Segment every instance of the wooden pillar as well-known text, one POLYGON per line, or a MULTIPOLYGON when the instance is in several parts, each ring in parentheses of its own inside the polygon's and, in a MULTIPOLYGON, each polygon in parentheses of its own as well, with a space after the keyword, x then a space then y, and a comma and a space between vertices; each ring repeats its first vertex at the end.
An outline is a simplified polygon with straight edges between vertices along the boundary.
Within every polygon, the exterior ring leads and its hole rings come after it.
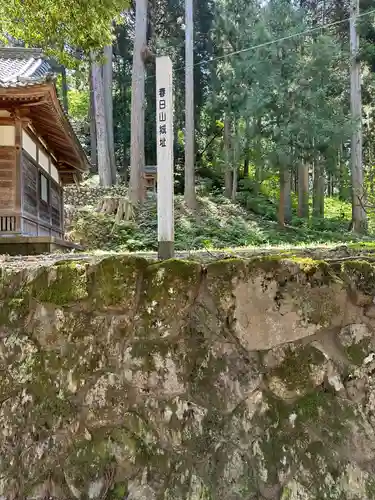
POLYGON ((51 226, 49 231, 51 237, 53 229, 52 228, 52 183, 51 179, 48 179, 48 204, 49 220, 50 226, 51 226))
POLYGON ((16 224, 15 231, 21 233, 22 229, 22 211, 23 193, 22 170, 22 137, 23 123, 17 111, 14 115, 15 121, 15 144, 16 152, 15 159, 16 157, 15 168, 14 180, 15 186, 15 208, 16 224))
POLYGON ((172 63, 170 58, 166 56, 156 58, 156 87, 157 115, 156 119, 157 129, 157 172, 158 186, 157 199, 158 221, 158 246, 160 259, 166 259, 174 257, 174 183, 173 160, 173 104, 172 63))
POLYGON ((60 185, 60 230, 61 238, 64 239, 65 232, 64 221, 64 193, 63 186, 60 185))
POLYGON ((40 225, 40 195, 41 191, 40 180, 40 175, 38 167, 37 170, 37 194, 36 192, 37 197, 37 235, 39 235, 40 225))

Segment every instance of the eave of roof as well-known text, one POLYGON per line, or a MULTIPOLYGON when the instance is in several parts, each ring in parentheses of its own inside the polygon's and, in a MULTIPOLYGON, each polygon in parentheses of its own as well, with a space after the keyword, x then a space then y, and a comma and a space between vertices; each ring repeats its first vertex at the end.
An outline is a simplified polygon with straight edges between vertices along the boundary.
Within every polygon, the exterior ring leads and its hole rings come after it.
POLYGON ((51 80, 46 82, 30 85, 0 87, 0 109, 4 109, 15 110, 21 106, 28 111, 29 117, 35 129, 59 159, 60 163, 68 165, 73 169, 77 171, 84 172, 88 170, 90 165, 85 153, 57 96, 55 85, 51 80))
POLYGON ((30 118, 35 128, 39 128, 38 132, 52 150, 56 150, 61 160, 61 164, 66 163, 74 170, 83 172, 88 170, 90 165, 86 155, 57 96, 55 84, 55 76, 49 63, 45 60, 41 49, 32 49, 21 47, 0 47, 0 108, 13 110, 20 106, 24 108, 30 106, 30 118), (68 142, 62 147, 60 142, 68 142), (53 131, 53 123, 57 125, 53 131))

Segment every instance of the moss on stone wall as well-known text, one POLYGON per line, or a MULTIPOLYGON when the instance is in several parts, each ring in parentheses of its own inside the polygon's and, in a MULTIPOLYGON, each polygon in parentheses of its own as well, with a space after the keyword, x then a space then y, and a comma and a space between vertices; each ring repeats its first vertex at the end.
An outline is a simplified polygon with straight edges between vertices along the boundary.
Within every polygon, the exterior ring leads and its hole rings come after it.
POLYGON ((38 277, 33 281, 32 286, 31 297, 41 302, 54 304, 57 306, 65 306, 87 298, 86 273, 86 266, 79 262, 60 262, 52 268, 46 269, 39 273, 38 277))
POLYGON ((42 268, 18 271, 0 270, 0 369, 3 373, 0 384, 2 430, 0 434, 0 494, 17 498, 70 498, 150 500, 277 498, 301 500, 372 498, 373 478, 366 465, 375 460, 374 403, 375 337, 371 306, 374 299, 375 277, 372 264, 365 261, 327 262, 286 254, 249 259, 226 259, 205 265, 190 261, 176 260, 155 263, 129 256, 116 256, 89 261, 73 260, 42 268))
POLYGON ((363 292, 369 295, 375 294, 375 268, 373 262, 366 262, 365 260, 353 261, 347 261, 343 262, 341 266, 341 270, 342 274, 346 279, 357 290, 363 292))
POLYGON ((91 267, 88 272, 88 293, 90 298, 90 302, 93 307, 100 309, 113 306, 124 307, 129 307, 129 303, 134 306, 136 292, 139 280, 142 280, 143 273, 147 266, 147 261, 140 258, 133 258, 126 256, 120 257, 109 257, 102 260, 97 264, 91 267))
POLYGON ((314 388, 315 386, 313 379, 316 369, 323 365, 325 361, 324 355, 320 351, 309 345, 298 348, 293 348, 289 346, 285 349, 283 362, 279 366, 270 371, 270 376, 278 376, 291 390, 299 389, 303 391, 314 388))

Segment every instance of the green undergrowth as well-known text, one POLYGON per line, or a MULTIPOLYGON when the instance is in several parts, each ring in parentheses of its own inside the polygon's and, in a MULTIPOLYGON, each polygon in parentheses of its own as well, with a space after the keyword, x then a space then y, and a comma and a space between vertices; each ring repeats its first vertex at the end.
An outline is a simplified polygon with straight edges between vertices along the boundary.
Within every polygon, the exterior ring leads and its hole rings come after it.
MULTIPOLYGON (((351 210, 349 204, 334 198, 327 198, 325 204, 325 218, 304 220, 294 216, 290 225, 281 230, 276 221, 277 205, 261 194, 256 196, 247 194, 247 199, 242 191, 239 195, 238 203, 234 203, 220 195, 202 197, 198 198, 198 209, 193 213, 187 208, 181 196, 175 197, 175 247, 177 251, 192 251, 202 249, 290 245, 295 246, 344 243, 367 245, 375 238, 375 217, 369 216, 369 233, 366 238, 361 239, 349 231, 351 210)), ((115 226, 113 217, 95 212, 89 207, 78 210, 70 231, 73 237, 90 249, 110 251, 157 251, 157 212, 155 199, 148 199, 137 213, 134 221, 121 223, 115 226)))

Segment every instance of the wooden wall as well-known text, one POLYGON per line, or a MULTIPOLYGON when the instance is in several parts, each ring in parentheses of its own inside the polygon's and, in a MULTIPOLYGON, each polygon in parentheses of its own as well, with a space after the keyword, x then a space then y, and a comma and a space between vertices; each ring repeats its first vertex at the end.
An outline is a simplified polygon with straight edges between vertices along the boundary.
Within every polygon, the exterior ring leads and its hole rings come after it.
POLYGON ((55 162, 47 148, 41 141, 28 130, 22 130, 22 147, 37 163, 45 172, 53 178, 55 182, 60 183, 60 178, 59 173, 56 167, 55 162))
POLYGON ((15 209, 16 191, 16 148, 13 146, 0 146, 0 213, 4 212, 8 212, 15 209))
POLYGON ((0 128, 0 215, 11 215, 11 211, 15 210, 16 198, 16 129, 14 123, 9 118, 9 114, 1 117, 0 128))
POLYGON ((63 218, 62 189, 60 185, 60 181, 59 174, 52 156, 47 149, 46 145, 40 140, 29 130, 23 129, 22 134, 21 177, 22 193, 22 233, 31 235, 63 237, 63 218), (49 189, 49 203, 47 204, 42 201, 40 197, 40 176, 41 172, 48 179, 49 189))
POLYGON ((45 236, 49 235, 63 237, 63 218, 62 189, 61 187, 27 152, 23 151, 21 156, 22 188, 22 232, 31 235, 45 236), (49 188, 49 203, 44 203, 40 197, 40 175, 42 174, 47 177, 49 188))
POLYGON ((29 156, 23 153, 21 157, 22 183, 23 187, 22 204, 22 212, 27 215, 32 215, 30 216, 38 218, 38 198, 39 194, 38 183, 38 168, 29 156))
POLYGON ((4 110, 0 110, 0 233, 8 233, 12 232, 36 236, 48 236, 63 237, 63 194, 59 174, 53 154, 48 151, 47 147, 26 125, 22 126, 22 122, 6 114, 4 110), (40 178, 41 172, 48 179, 49 203, 44 203, 40 198, 40 178))

